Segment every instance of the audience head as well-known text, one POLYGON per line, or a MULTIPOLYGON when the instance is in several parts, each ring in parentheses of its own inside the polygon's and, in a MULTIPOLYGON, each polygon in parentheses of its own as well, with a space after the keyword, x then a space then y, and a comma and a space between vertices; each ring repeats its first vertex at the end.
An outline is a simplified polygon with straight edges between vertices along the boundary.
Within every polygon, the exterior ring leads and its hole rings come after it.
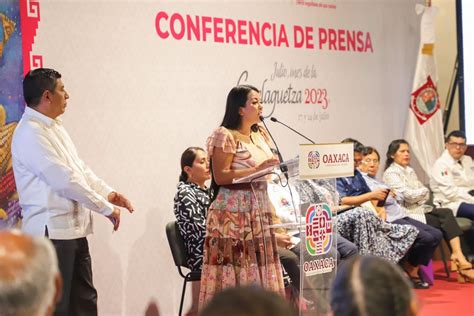
POLYGON ((61 290, 61 279, 58 269, 57 259, 55 251, 51 243, 48 239, 41 237, 32 237, 25 235, 20 232, 15 230, 11 231, 0 231, 0 315, 5 316, 38 316, 53 315, 55 304, 59 301, 61 290))
POLYGON ((181 172, 179 180, 185 182, 192 182, 199 185, 203 185, 205 181, 210 179, 210 174, 208 158, 206 153, 203 148, 197 147, 189 147, 182 153, 181 158, 181 172))
POLYGON ((359 167, 362 160, 362 152, 364 148, 364 145, 360 142, 359 141, 352 138, 344 138, 346 139, 342 140, 342 143, 353 143, 354 149, 354 168, 358 168, 359 167))
POLYGON ((403 167, 407 167, 410 163, 410 152, 409 145, 407 141, 403 139, 398 139, 392 141, 389 145, 387 150, 386 157, 385 170, 394 162, 398 164, 403 167))
POLYGON ((257 123, 260 122, 259 115, 260 117, 262 108, 260 101, 260 93, 258 89, 250 85, 240 85, 231 89, 227 97, 226 109, 221 125, 229 129, 235 130, 240 128, 244 120, 252 125, 252 130, 257 132, 257 123))
POLYGON ((64 85, 61 80, 61 74, 53 69, 43 68, 39 68, 29 71, 26 75, 23 81, 23 90, 25 101, 28 106, 53 119, 64 113, 69 96, 65 90, 64 85))
POLYGON ((215 295, 209 303, 207 303, 199 314, 201 316, 282 316, 297 316, 296 312, 292 309, 283 297, 273 292, 268 291, 258 287, 237 287, 223 290, 223 291, 215 295))
POLYGON ((411 285, 399 267, 381 258, 369 256, 361 257, 354 257, 354 258, 342 265, 337 274, 334 281, 331 294, 331 305, 334 316, 411 316, 416 315, 416 302, 411 285))
POLYGON ((445 142, 445 146, 449 153, 453 159, 458 160, 464 155, 467 149, 466 138, 466 136, 464 132, 459 130, 455 130, 455 131, 450 132, 446 138, 445 142))
POLYGON ((362 154, 363 158, 359 168, 360 168, 360 170, 369 174, 370 176, 375 177, 378 171, 380 162, 380 156, 378 152, 375 148, 368 146, 369 147, 364 147, 362 154))

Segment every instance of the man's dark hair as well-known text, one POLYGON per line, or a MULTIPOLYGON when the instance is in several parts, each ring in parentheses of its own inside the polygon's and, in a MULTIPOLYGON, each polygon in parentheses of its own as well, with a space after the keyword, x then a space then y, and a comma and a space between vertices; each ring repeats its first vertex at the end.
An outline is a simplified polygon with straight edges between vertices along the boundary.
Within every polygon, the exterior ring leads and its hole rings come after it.
POLYGON ((447 136, 445 140, 445 143, 449 143, 450 137, 456 137, 461 138, 465 140, 466 140, 466 135, 463 131, 459 130, 453 130, 455 131, 451 131, 447 136))
POLYGON ((363 152, 365 146, 362 143, 355 139, 351 138, 346 138, 340 143, 353 143, 354 145, 354 152, 361 153, 363 152))
POLYGON ((23 83, 23 91, 24 97, 26 104, 30 107, 36 107, 39 103, 43 94, 45 90, 51 91, 53 94, 56 87, 57 79, 61 78, 61 74, 55 70, 47 68, 38 68, 28 72, 25 76, 23 83))
POLYGON ((373 147, 369 146, 365 147, 364 148, 361 153, 362 153, 362 157, 363 155, 364 157, 373 153, 375 153, 378 157, 379 161, 380 159, 380 155, 377 150, 373 147))

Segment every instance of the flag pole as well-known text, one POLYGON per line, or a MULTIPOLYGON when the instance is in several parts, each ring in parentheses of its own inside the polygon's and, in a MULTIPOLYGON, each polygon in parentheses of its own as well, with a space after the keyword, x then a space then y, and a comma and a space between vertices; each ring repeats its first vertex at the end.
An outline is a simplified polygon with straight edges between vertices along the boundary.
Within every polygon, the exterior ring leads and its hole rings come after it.
POLYGON ((427 7, 431 7, 431 2, 433 1, 429 0, 426 0, 425 2, 427 7))

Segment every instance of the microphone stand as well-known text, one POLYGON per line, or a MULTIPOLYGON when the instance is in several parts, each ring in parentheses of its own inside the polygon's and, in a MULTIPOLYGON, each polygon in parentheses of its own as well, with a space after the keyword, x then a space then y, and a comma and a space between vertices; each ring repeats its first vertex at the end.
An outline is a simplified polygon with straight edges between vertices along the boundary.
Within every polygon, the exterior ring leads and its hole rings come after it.
POLYGON ((287 174, 288 168, 284 162, 283 158, 277 144, 270 131, 265 123, 264 118, 263 116, 260 116, 260 119, 272 140, 275 145, 277 153, 277 155, 280 161, 280 166, 279 164, 280 169, 284 174, 287 180, 288 180, 288 176, 287 174))
POLYGON ((307 140, 313 144, 317 144, 315 142, 301 133, 291 127, 280 121, 276 118, 275 117, 271 117, 270 119, 272 122, 276 122, 280 124, 281 124, 289 129, 295 133, 299 135, 307 140))

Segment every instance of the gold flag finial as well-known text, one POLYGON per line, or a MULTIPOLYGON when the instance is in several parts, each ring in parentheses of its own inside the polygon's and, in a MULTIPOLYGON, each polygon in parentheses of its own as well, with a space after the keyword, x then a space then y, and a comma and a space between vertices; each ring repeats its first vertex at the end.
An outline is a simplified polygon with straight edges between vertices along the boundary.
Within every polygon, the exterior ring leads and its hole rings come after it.
POLYGON ((424 43, 421 52, 424 56, 425 55, 433 56, 434 44, 432 43, 424 43))

